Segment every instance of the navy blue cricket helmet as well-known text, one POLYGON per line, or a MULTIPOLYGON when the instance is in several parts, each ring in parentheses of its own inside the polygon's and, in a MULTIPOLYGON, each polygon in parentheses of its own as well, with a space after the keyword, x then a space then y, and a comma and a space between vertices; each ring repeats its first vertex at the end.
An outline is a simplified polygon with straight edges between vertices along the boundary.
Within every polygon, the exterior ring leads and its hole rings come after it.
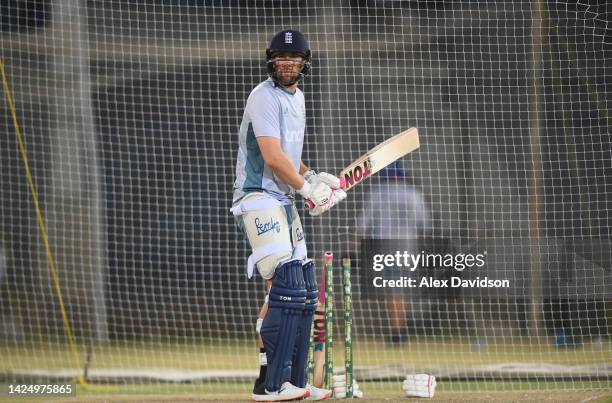
POLYGON ((304 64, 301 72, 298 76, 296 82, 300 81, 309 73, 311 65, 311 51, 306 37, 299 31, 291 29, 287 29, 279 32, 272 37, 269 47, 266 50, 267 68, 269 76, 278 84, 274 68, 273 55, 278 52, 286 52, 297 53, 304 57, 304 64))

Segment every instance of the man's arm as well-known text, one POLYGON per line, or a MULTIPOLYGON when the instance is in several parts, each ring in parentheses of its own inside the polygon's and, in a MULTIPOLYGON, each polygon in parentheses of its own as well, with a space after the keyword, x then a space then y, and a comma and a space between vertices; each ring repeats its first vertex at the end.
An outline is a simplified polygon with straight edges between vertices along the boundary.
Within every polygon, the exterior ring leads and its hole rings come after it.
MULTIPOLYGON (((295 189, 301 189, 304 185, 304 178, 295 169, 287 156, 282 149, 280 139, 273 137, 257 137, 256 139, 264 160, 268 166, 272 169, 275 175, 282 181, 295 189)), ((301 162, 300 173, 305 165, 301 162)))
POLYGON ((311 169, 305 165, 304 162, 301 162, 300 165, 299 173, 302 175, 309 170, 311 169))
MULTIPOLYGON (((286 154, 282 151, 280 139, 273 137, 266 136, 256 138, 263 158, 266 163, 280 180, 294 188, 302 197, 310 202, 308 209, 310 215, 315 216, 322 214, 341 201, 346 197, 346 193, 340 188, 333 189, 327 184, 322 181, 315 184, 308 183, 294 167, 286 154)), ((300 171, 306 166, 300 162, 300 171)))

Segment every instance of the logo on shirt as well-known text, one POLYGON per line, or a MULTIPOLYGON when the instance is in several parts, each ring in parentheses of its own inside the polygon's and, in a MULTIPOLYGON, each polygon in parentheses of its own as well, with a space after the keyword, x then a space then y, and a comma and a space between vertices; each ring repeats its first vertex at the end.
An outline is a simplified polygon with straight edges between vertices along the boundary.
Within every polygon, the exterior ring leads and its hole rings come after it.
POLYGON ((262 221, 258 216, 255 220, 255 226, 257 230, 257 236, 261 235, 273 230, 280 233, 281 230, 279 221, 275 221, 271 216, 268 221, 262 221))
POLYGON ((285 35, 285 43, 288 44, 292 44, 292 32, 286 32, 285 35))

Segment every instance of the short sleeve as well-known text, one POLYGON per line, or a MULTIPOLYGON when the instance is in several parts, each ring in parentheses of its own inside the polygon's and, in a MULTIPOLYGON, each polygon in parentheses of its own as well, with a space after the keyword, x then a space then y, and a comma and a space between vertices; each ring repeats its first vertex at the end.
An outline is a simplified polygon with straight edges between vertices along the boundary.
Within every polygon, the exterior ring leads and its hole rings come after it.
POLYGON ((267 136, 280 138, 280 107, 277 100, 268 91, 255 91, 249 96, 246 107, 250 122, 251 122, 255 137, 267 136))

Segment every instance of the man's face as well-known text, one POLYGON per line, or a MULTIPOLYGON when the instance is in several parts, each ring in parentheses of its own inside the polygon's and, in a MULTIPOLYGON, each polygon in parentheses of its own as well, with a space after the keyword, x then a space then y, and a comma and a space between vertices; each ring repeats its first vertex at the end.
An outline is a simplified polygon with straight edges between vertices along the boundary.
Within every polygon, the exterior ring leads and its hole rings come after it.
POLYGON ((274 67, 279 83, 285 86, 288 86, 294 83, 297 79, 304 66, 304 58, 300 55, 296 53, 284 52, 278 52, 273 55, 274 67))

